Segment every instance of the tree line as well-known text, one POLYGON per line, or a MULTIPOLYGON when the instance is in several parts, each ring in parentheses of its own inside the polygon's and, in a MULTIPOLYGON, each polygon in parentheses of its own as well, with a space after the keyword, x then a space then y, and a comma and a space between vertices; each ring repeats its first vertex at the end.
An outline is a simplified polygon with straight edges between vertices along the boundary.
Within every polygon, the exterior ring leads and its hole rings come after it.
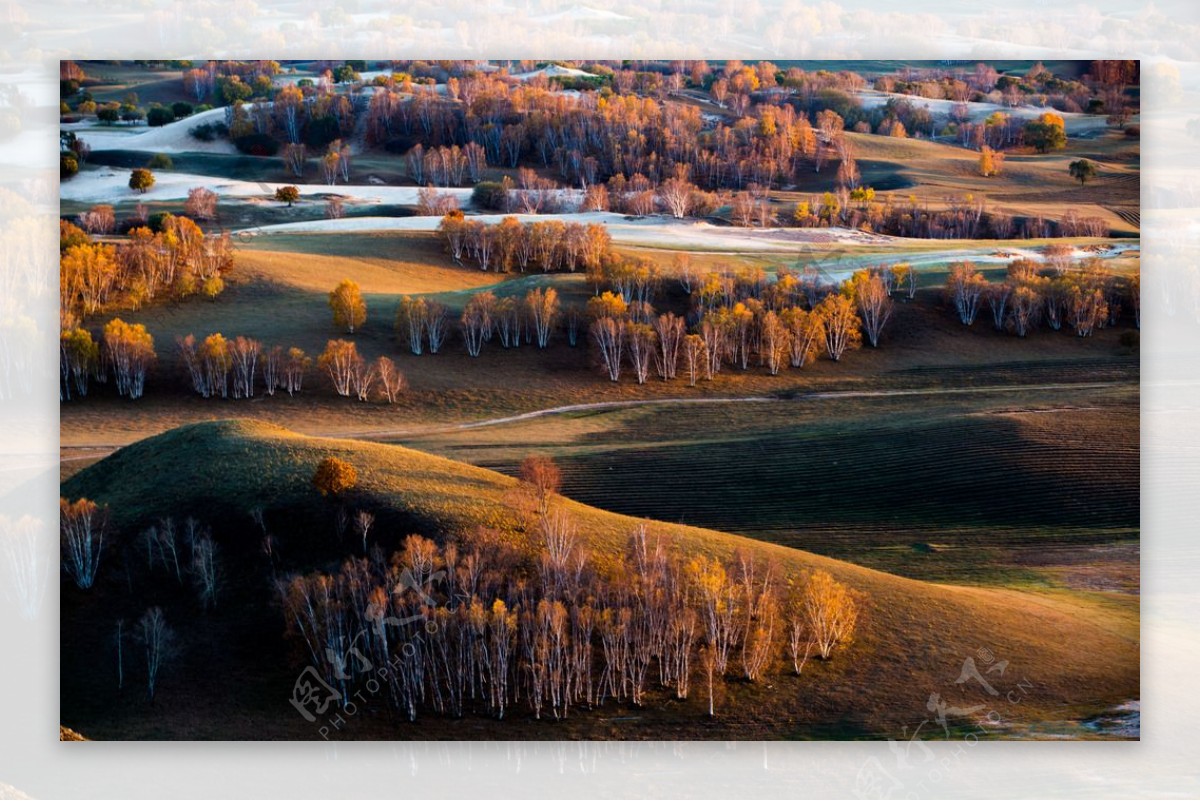
POLYGON ((944 294, 962 325, 973 325, 978 315, 986 309, 990 309, 992 322, 996 330, 1008 330, 1020 337, 1026 336, 1044 322, 1052 331, 1068 327, 1081 337, 1091 336, 1094 331, 1116 324, 1127 306, 1132 310, 1135 327, 1140 328, 1140 278, 1138 274, 1127 277, 1119 277, 1098 259, 1090 258, 1075 262, 1071 248, 1050 246, 1045 264, 1028 259, 1018 259, 1011 262, 1003 279, 990 283, 969 260, 951 264, 944 294))
POLYGON ((597 268, 611 253, 611 236, 604 225, 597 223, 585 224, 552 220, 521 223, 513 217, 507 217, 492 225, 466 218, 457 210, 444 215, 438 230, 451 257, 459 264, 473 263, 482 270, 499 272, 526 271, 535 267, 547 272, 587 270, 597 268))

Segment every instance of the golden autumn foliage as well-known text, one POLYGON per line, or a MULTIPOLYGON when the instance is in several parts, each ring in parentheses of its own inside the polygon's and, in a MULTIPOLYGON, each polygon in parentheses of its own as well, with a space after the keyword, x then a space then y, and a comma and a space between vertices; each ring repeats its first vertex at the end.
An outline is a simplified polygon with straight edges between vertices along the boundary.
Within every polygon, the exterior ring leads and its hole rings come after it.
POLYGON ((312 480, 313 485, 322 496, 331 496, 335 497, 355 487, 358 479, 357 470, 353 465, 336 457, 327 457, 319 463, 312 480))

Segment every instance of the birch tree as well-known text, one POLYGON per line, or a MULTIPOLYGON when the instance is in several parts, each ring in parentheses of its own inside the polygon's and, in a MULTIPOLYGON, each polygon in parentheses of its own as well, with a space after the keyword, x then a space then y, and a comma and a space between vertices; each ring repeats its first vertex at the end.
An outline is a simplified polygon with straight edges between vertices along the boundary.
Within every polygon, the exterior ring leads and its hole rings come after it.
POLYGON ((557 291, 553 287, 532 289, 525 295, 525 306, 535 330, 537 344, 539 348, 547 347, 550 335, 559 313, 559 303, 557 291))
POLYGON ((62 567, 80 589, 88 589, 93 585, 101 559, 107 522, 107 509, 83 497, 71 504, 64 498, 60 498, 60 541, 62 553, 62 567))
POLYGON ((946 288, 947 293, 954 305, 960 320, 965 325, 972 325, 978 312, 980 299, 988 283, 971 262, 961 261, 950 265, 946 288))
POLYGON ((347 333, 351 334, 367 320, 367 307, 357 283, 346 278, 330 293, 328 302, 333 314, 335 327, 346 327, 347 333))
POLYGON ((118 394, 135 400, 143 395, 147 370, 155 358, 153 338, 142 324, 128 324, 117 317, 104 326, 103 338, 105 358, 112 367, 115 375, 118 394))
POLYGON ((375 372, 379 380, 382 393, 386 401, 390 404, 394 404, 405 388, 407 383, 404 374, 396 368, 395 364, 389 357, 381 356, 376 360, 375 372))
POLYGON ((703 370, 708 361, 707 350, 704 339, 697 334, 688 334, 683 338, 682 349, 685 366, 688 374, 689 386, 695 387, 699 375, 703 370))
POLYGON ((318 360, 318 367, 326 371, 337 394, 346 397, 350 396, 355 376, 355 368, 362 360, 357 351, 356 345, 352 342, 340 339, 328 341, 326 348, 318 360))
POLYGON ((159 681, 159 675, 164 665, 174 653, 174 632, 167 623, 161 607, 152 607, 145 612, 138 622, 137 636, 143 650, 147 675, 147 691, 150 702, 154 702, 159 681))
POLYGON ((679 353, 686 331, 685 321, 669 311, 653 319, 652 323, 657 336, 658 348, 655 355, 655 365, 660 378, 664 380, 670 380, 676 377, 679 359, 679 353))
POLYGON ((301 390, 304 376, 312 364, 312 360, 301 348, 293 347, 288 350, 283 369, 284 385, 290 397, 301 390))
POLYGON ((851 301, 842 294, 830 294, 813 311, 820 315, 825 338, 826 352, 832 361, 839 361, 846 351, 858 347, 861 342, 861 331, 858 316, 851 301))

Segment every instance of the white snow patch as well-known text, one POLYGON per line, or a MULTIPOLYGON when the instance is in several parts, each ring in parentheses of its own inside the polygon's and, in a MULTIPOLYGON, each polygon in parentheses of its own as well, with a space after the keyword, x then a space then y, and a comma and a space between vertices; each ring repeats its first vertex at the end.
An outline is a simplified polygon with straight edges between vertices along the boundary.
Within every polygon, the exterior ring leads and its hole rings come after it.
MULTIPOLYGON (((309 196, 335 194, 360 203, 411 205, 417 204, 419 187, 405 186, 298 184, 244 181, 197 174, 166 171, 155 171, 156 184, 144 194, 134 192, 127 187, 131 170, 111 167, 83 171, 61 184, 60 199, 84 202, 118 202, 122 200, 169 200, 186 198, 189 190, 196 187, 204 187, 217 193, 222 199, 239 198, 271 198, 278 186, 297 185, 302 199, 309 196)), ((469 188, 445 188, 437 191, 455 196, 462 207, 468 203, 473 190, 469 188)))
POLYGON ((170 153, 195 152, 224 153, 236 153, 236 147, 227 139, 218 137, 207 143, 194 138, 189 133, 191 129, 205 123, 224 122, 225 108, 216 108, 184 118, 160 127, 134 126, 98 126, 90 122, 62 124, 62 130, 73 131, 90 146, 93 151, 120 150, 140 150, 170 153))

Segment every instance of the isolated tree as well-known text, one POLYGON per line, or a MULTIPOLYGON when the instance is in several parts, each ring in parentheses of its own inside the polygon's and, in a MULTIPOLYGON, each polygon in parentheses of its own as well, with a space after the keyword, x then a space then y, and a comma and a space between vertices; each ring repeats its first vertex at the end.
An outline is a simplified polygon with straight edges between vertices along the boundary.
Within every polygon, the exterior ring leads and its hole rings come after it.
POLYGON ((154 702, 158 684, 159 675, 164 664, 173 656, 175 636, 174 632, 166 622, 164 614, 160 607, 154 607, 147 610, 140 619, 136 633, 144 652, 147 675, 147 690, 150 703, 154 702))
POLYGON ((352 464, 336 457, 327 457, 320 462, 317 467, 312 479, 312 484, 322 496, 338 497, 356 486, 358 478, 358 472, 352 464))
POLYGON ((328 341, 325 350, 318 359, 318 367, 326 371, 338 395, 348 398, 354 388, 356 376, 355 371, 362 360, 357 351, 355 343, 340 339, 328 341))
POLYGON ((300 195, 299 187, 292 185, 278 187, 275 191, 274 198, 277 202, 286 202, 289 208, 299 199, 300 195))
POLYGON ((518 475, 521 482, 527 489, 533 499, 539 518, 546 519, 552 498, 560 490, 562 477, 560 469, 550 457, 536 454, 525 457, 519 466, 518 475))
POLYGON ((206 532, 195 540, 192 546, 192 563, 191 570, 192 580, 199 600, 203 609, 216 606, 218 583, 217 548, 210 533, 206 532))
POLYGON ((1004 158, 1004 153, 997 151, 984 144, 981 149, 978 164, 978 170, 980 175, 984 177, 992 177, 1000 174, 1003 166, 1004 158))
POLYGON ((858 315, 851 300, 840 294, 830 294, 813 311, 820 316, 825 339, 826 351, 831 360, 838 361, 847 350, 857 348, 861 342, 861 328, 858 315))
POLYGON ((361 540, 364 554, 368 552, 367 543, 368 537, 375 521, 375 516, 367 510, 358 510, 354 516, 354 524, 355 532, 361 540))
POLYGON ((134 168, 131 173, 128 184, 129 188, 143 194, 155 185, 155 177, 149 169, 141 168, 134 168))
POLYGON ((1085 158, 1069 162, 1068 169, 1070 176, 1079 181, 1082 187, 1089 180, 1095 177, 1100 173, 1096 164, 1085 158))
POLYGON ((81 590, 92 587, 100 563, 108 517, 106 509, 83 497, 72 503, 60 497, 60 540, 62 555, 61 562, 63 568, 81 590))
POLYGON ((190 190, 184 206, 184 214, 192 219, 203 220, 210 220, 216 217, 218 197, 217 193, 204 187, 195 187, 190 190))
POLYGON ((333 312, 334 325, 338 327, 345 327, 350 335, 367 320, 367 307, 357 283, 345 278, 329 295, 328 303, 333 312))

